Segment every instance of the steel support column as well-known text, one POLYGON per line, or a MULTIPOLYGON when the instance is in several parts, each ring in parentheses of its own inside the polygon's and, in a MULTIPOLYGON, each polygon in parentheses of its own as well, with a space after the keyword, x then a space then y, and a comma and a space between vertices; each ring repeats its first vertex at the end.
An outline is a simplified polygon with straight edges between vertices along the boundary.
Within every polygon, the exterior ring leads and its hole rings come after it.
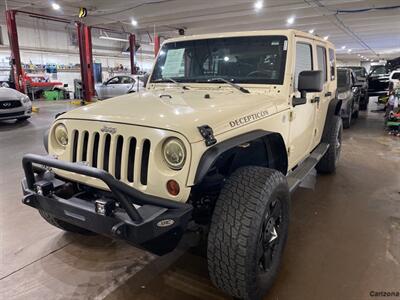
POLYGON ((23 71, 22 69, 20 55, 20 51, 18 39, 18 35, 16 23, 16 10, 8 10, 4 13, 6 14, 6 19, 8 34, 9 42, 11 53, 11 61, 14 81, 15 83, 15 88, 19 91, 24 93, 25 92, 22 79, 23 75, 23 71))
POLYGON ((82 84, 83 90, 83 100, 87 101, 91 101, 94 94, 94 79, 93 70, 92 49, 91 28, 83 23, 78 22, 76 23, 77 29, 78 41, 80 57, 81 73, 82 84))
POLYGON ((136 42, 136 38, 134 34, 129 34, 129 44, 130 54, 130 58, 131 74, 133 75, 137 74, 137 71, 135 63, 136 42))
POLYGON ((158 34, 155 34, 154 39, 154 52, 156 58, 160 49, 160 38, 158 34))

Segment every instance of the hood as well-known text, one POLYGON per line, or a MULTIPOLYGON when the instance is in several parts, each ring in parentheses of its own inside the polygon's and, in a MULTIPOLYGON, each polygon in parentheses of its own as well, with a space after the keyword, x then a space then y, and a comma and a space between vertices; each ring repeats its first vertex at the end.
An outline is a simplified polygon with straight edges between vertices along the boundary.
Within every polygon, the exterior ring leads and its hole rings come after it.
POLYGON ((185 91, 174 89, 166 89, 162 90, 149 90, 139 93, 124 95, 73 110, 62 115, 59 119, 80 119, 110 122, 114 122, 151 127, 175 131, 185 135, 189 142, 195 142, 203 140, 197 127, 204 125, 209 125, 217 135, 252 122, 260 118, 264 118, 288 107, 287 102, 282 96, 271 96, 263 94, 245 94, 240 92, 227 90, 209 91, 198 91, 193 90, 185 91))
POLYGON ((25 96, 25 95, 16 90, 9 88, 4 87, 0 87, 0 101, 5 100, 20 100, 21 98, 25 96))

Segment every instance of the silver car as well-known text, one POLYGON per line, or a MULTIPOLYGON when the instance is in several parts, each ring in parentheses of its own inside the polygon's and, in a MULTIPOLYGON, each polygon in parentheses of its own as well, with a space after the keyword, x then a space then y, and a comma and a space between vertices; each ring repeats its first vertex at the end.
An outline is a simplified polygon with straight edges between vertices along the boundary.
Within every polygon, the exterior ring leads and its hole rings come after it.
POLYGON ((10 88, 4 87, 0 87, 0 120, 4 120, 15 119, 22 121, 27 119, 31 117, 32 109, 32 105, 31 101, 28 96, 16 90, 10 88))
POLYGON ((138 91, 144 86, 143 77, 135 75, 120 75, 114 77, 103 83, 95 86, 96 93, 99 100, 115 97, 121 95, 138 91))

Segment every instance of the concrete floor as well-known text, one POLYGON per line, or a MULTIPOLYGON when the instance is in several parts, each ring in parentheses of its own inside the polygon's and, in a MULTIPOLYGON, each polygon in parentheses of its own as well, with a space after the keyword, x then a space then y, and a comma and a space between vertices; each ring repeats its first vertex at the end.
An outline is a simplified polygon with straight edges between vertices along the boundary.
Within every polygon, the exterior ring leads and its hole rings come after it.
MULTIPOLYGON (((292 219, 289 238, 278 279, 265 299, 341 299, 348 300, 370 299, 370 291, 400 291, 400 139, 385 134, 383 130, 382 113, 362 113, 356 124, 344 133, 342 156, 335 176, 318 176, 315 190, 299 189, 292 197, 292 219)), ((22 176, 21 157, 25 152, 44 153, 42 146, 42 135, 53 119, 55 113, 73 108, 66 102, 40 103, 40 112, 34 115, 30 121, 24 123, 0 122, 0 299, 160 299, 230 299, 212 286, 208 278, 205 260, 184 246, 169 255, 159 258, 121 242, 98 236, 88 238, 65 233, 47 224, 35 210, 21 204, 21 193, 19 183, 22 176)))

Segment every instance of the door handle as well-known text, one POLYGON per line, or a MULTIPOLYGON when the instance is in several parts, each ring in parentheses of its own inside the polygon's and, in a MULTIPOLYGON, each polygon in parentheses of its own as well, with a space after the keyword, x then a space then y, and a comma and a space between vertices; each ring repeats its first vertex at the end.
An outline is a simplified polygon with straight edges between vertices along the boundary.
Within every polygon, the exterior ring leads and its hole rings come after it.
POLYGON ((320 97, 316 97, 312 99, 311 98, 311 103, 319 103, 320 101, 320 97))
POLYGON ((328 93, 324 93, 326 94, 323 96, 328 97, 332 96, 332 92, 326 92, 328 93))

